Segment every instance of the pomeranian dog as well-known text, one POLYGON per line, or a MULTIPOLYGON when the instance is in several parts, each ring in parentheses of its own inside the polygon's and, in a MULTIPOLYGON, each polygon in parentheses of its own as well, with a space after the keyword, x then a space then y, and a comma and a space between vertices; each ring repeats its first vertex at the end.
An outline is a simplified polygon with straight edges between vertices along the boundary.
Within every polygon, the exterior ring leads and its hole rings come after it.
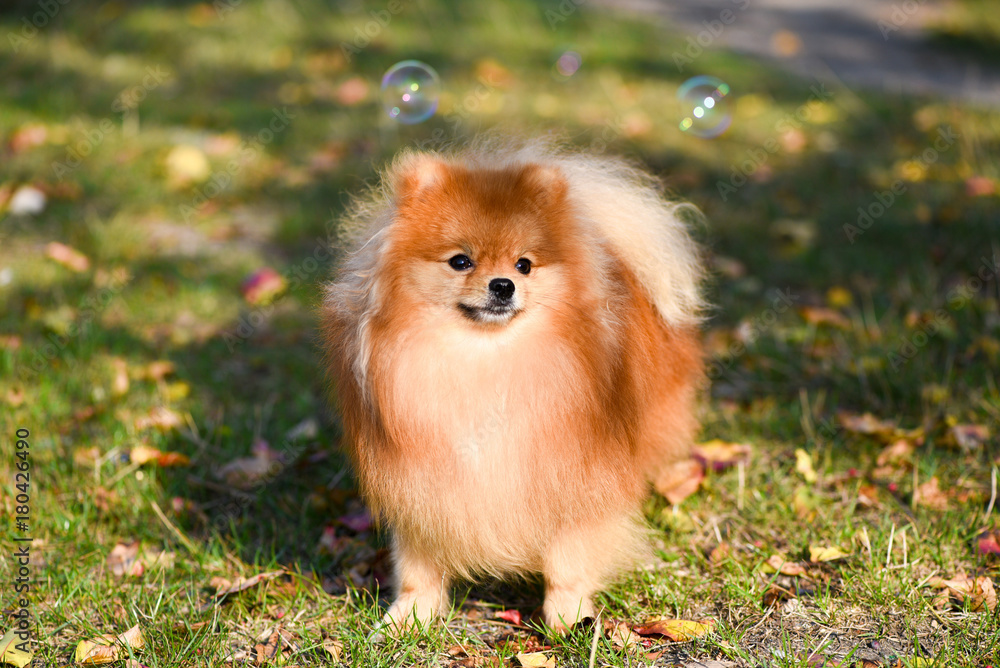
POLYGON ((702 271, 697 247, 673 204, 663 200, 652 177, 620 160, 571 152, 548 141, 490 140, 451 154, 403 153, 384 173, 380 185, 355 202, 344 221, 357 241, 324 297, 323 336, 345 431, 345 443, 369 508, 391 529, 397 595, 383 622, 397 628, 430 620, 449 605, 449 585, 457 578, 540 574, 545 581, 544 622, 560 632, 594 613, 592 597, 639 554, 646 541, 640 509, 650 487, 688 457, 697 426, 693 403, 704 372, 697 332, 702 271))

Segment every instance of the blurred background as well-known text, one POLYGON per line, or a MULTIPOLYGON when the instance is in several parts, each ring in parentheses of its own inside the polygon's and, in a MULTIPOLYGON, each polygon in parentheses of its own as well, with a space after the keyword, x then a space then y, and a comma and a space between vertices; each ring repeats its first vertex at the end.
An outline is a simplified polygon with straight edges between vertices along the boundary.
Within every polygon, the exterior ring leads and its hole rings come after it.
POLYGON ((358 508, 342 460, 328 448, 340 438, 336 417, 329 409, 317 343, 315 306, 336 258, 336 219, 350 196, 374 182, 379 165, 403 148, 445 149, 487 129, 559 134, 575 146, 641 161, 661 177, 670 196, 693 202, 705 217, 693 223, 711 266, 710 298, 715 306, 704 328, 713 384, 705 410, 705 437, 801 442, 843 409, 877 412, 947 442, 954 424, 996 425, 1000 412, 997 388, 1000 147, 1000 16, 991 0, 744 0, 376 1, 262 0, 162 1, 7 0, 0 19, 0 429, 31 428, 44 477, 68 496, 46 511, 66 541, 88 546, 95 525, 152 537, 148 511, 123 502, 95 506, 97 490, 175 502, 169 516, 194 537, 220 532, 246 560, 263 550, 335 575, 342 552, 313 550, 330 516, 349 517, 358 508), (164 467, 136 477, 138 446, 182 456, 183 474, 164 467), (237 505, 220 484, 253 484, 274 461, 282 471, 237 505), (291 525, 309 538, 291 545, 279 537, 291 525))

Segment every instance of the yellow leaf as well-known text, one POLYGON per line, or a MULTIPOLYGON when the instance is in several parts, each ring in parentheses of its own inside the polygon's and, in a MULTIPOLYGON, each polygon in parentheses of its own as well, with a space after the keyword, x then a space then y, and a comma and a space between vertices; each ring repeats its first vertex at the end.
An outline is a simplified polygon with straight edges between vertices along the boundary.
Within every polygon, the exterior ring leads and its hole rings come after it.
POLYGON ((153 461, 162 455, 161 451, 155 448, 143 444, 139 444, 131 449, 130 454, 130 459, 133 464, 140 465, 153 461))
POLYGON ((834 547, 820 546, 810 546, 810 562, 817 563, 841 559, 850 555, 838 548, 834 547))
POLYGON ((33 651, 26 652, 18 648, 18 644, 28 643, 28 640, 22 640, 15 629, 11 628, 0 640, 0 663, 10 664, 16 666, 16 668, 23 668, 31 662, 33 651))
POLYGON ((713 630, 715 622, 711 620, 696 621, 673 619, 662 619, 650 621, 645 624, 633 627, 635 632, 643 636, 660 635, 676 642, 685 642, 707 634, 713 630))
POLYGON ((543 652, 537 652, 533 653, 518 653, 516 656, 522 668, 553 668, 557 665, 555 657, 547 657, 543 652))
POLYGON ((810 483, 815 483, 818 477, 813 467, 811 456, 803 449, 800 448, 795 450, 796 460, 796 471, 801 474, 806 481, 810 483))
POLYGON ((104 634, 93 639, 81 641, 78 645, 75 652, 75 661, 87 665, 98 665, 112 663, 128 656, 130 647, 133 653, 137 653, 145 647, 145 641, 139 626, 135 625, 127 631, 117 636, 104 634))

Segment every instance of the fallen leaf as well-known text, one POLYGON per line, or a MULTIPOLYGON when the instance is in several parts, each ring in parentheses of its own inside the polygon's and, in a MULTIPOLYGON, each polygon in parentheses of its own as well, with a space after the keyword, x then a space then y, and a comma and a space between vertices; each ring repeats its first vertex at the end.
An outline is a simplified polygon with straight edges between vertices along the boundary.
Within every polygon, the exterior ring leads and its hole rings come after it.
POLYGON ((355 106, 365 101, 369 94, 369 85, 364 77, 356 76, 348 79, 338 86, 335 93, 337 101, 344 106, 355 106))
POLYGON ((931 578, 928 583, 931 587, 945 590, 951 598, 963 603, 967 603, 970 610, 975 611, 981 610, 984 606, 991 612, 996 609, 997 600, 994 585, 988 576, 982 576, 974 578, 961 574, 949 580, 938 577, 931 578))
POLYGON ((639 643, 641 639, 639 635, 633 631, 629 624, 623 622, 619 622, 612 628, 611 639, 612 643, 617 649, 631 650, 635 648, 639 643))
POLYGON ((809 546, 810 562, 814 563, 818 563, 836 560, 844 558, 850 555, 850 553, 845 552, 836 547, 822 546, 809 546))
POLYGON ((8 404, 14 407, 20 406, 25 401, 25 394, 22 388, 16 387, 8 390, 5 396, 5 399, 8 404))
POLYGON ((677 505, 698 490, 704 477, 704 466, 695 459, 688 459, 676 463, 661 471, 654 484, 657 491, 661 494, 673 505, 677 505))
POLYGON ((712 549, 709 555, 709 560, 711 564, 718 565, 730 557, 731 549, 727 542, 722 542, 712 549))
POLYGON ((634 626, 633 630, 641 636, 662 636, 676 642, 685 642, 712 632, 716 622, 712 620, 695 621, 672 619, 660 619, 648 622, 642 625, 634 626))
POLYGON ((937 476, 920 485, 914 490, 913 499, 913 506, 919 505, 936 510, 946 510, 949 506, 949 501, 947 496, 940 488, 937 476))
POLYGON ((133 653, 139 653, 145 646, 145 641, 138 624, 127 631, 117 636, 104 634, 93 639, 81 641, 77 646, 75 653, 75 661, 87 665, 95 665, 112 663, 129 656, 129 649, 133 653))
POLYGON ((100 460, 101 456, 100 449, 96 446, 78 447, 73 450, 73 461, 78 466, 91 468, 100 460))
POLYGON ((183 424, 183 420, 179 414, 172 410, 163 406, 159 406, 152 409, 148 415, 136 419, 135 424, 135 428, 140 431, 150 428, 156 428, 162 431, 169 431, 183 424))
POLYGON ((522 668, 553 668, 557 665, 555 657, 547 657, 543 652, 534 652, 532 653, 518 653, 516 657, 519 663, 522 668))
POLYGON ((119 358, 112 358, 112 364, 114 371, 114 375, 112 383, 112 395, 118 397, 125 395, 128 391, 130 385, 126 360, 119 358))
POLYGON ((18 649, 18 645, 26 646, 30 647, 30 642, 20 638, 16 629, 12 627, 7 632, 0 640, 0 663, 13 665, 17 668, 23 668, 31 663, 33 651, 26 652, 21 649, 18 649))
POLYGON ((46 247, 46 256, 61 265, 69 269, 78 273, 86 271, 90 268, 90 261, 85 255, 74 249, 64 244, 57 242, 50 242, 46 247))
POLYGON ((168 183, 173 187, 180 187, 203 181, 211 175, 211 168, 208 160, 204 153, 197 147, 186 145, 179 145, 171 148, 166 157, 165 164, 168 183))
POLYGON ((911 465, 913 453, 915 452, 915 444, 906 439, 898 439, 891 444, 887 446, 881 451, 876 460, 877 465, 881 467, 888 466, 896 467, 907 466, 911 465))
POLYGON ((777 553, 767 559, 761 567, 762 571, 768 573, 778 573, 789 576, 797 576, 804 575, 806 571, 805 567, 798 563, 790 560, 783 554, 777 553))
POLYGON ((339 663, 344 647, 344 645, 342 641, 337 640, 335 641, 328 641, 323 643, 322 648, 331 658, 330 659, 332 663, 339 663))
POLYGON ((238 593, 254 587, 263 582, 276 578, 285 574, 285 570, 277 570, 256 575, 249 578, 239 578, 231 584, 223 579, 213 580, 220 585, 219 589, 214 596, 218 599, 220 599, 231 594, 238 593))
POLYGON ((161 467, 171 467, 186 466, 190 465, 190 460, 188 456, 181 453, 168 451, 164 452, 144 444, 140 444, 132 448, 129 454, 131 463, 138 465, 142 465, 150 462, 154 462, 161 467))
POLYGON ((265 641, 254 644, 252 655, 255 657, 255 663, 260 666, 271 659, 275 658, 281 648, 282 640, 280 626, 272 632, 266 635, 265 641))
POLYGON ((258 270, 246 278, 241 287, 241 292, 245 300, 252 305, 266 305, 286 289, 287 284, 284 278, 276 271, 268 266, 258 270))
POLYGON ((139 541, 131 541, 127 543, 118 543, 107 556, 106 561, 106 565, 116 577, 122 577, 126 576, 139 577, 143 575, 144 571, 144 566, 142 562, 138 560, 139 548, 139 541))
POLYGON ((495 617, 506 621, 514 625, 522 625, 522 618, 520 612, 514 608, 510 610, 503 610, 496 613, 495 617))
POLYGON ((837 422, 845 429, 851 432, 872 435, 885 435, 894 433, 896 429, 896 423, 891 420, 881 420, 877 418, 869 412, 859 415, 841 411, 837 415, 837 422))
POLYGON ((818 477, 813 467, 812 458, 804 449, 799 448, 795 450, 796 462, 795 470, 808 482, 813 483, 817 482, 818 477))
POLYGON ((977 537, 977 549, 980 554, 987 554, 1000 555, 1000 529, 994 529, 983 532, 977 537))
POLYGON ((173 362, 163 360, 159 360, 150 363, 142 370, 142 377, 150 380, 157 381, 161 380, 166 376, 175 373, 175 366, 173 362))
POLYGON ((746 462, 749 458, 751 450, 750 445, 741 443, 732 443, 716 439, 695 446, 693 455, 707 466, 711 466, 713 470, 720 471, 741 461, 746 462))
POLYGON ((979 448, 983 446, 990 436, 990 432, 987 426, 974 424, 956 424, 951 426, 949 434, 952 440, 964 451, 968 452, 979 448))
POLYGON ((226 481, 226 483, 238 488, 245 489, 252 487, 260 481, 276 475, 283 469, 283 459, 280 453, 271 448, 265 440, 259 439, 252 447, 252 457, 238 458, 222 466, 215 472, 216 476, 226 481))
POLYGON ((799 314, 807 323, 817 325, 827 325, 847 330, 850 329, 850 321, 840 312, 830 308, 824 307, 818 307, 807 306, 799 308, 799 314))

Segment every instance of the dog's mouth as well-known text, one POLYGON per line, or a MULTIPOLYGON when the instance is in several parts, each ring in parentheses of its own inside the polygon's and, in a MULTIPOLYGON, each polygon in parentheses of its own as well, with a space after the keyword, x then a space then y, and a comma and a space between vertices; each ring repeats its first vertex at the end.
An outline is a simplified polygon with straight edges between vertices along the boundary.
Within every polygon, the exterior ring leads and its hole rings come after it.
POLYGON ((491 303, 484 306, 475 306, 459 302, 457 306, 460 312, 467 318, 473 321, 481 323, 506 323, 521 313, 521 309, 516 308, 510 304, 497 304, 491 303))

